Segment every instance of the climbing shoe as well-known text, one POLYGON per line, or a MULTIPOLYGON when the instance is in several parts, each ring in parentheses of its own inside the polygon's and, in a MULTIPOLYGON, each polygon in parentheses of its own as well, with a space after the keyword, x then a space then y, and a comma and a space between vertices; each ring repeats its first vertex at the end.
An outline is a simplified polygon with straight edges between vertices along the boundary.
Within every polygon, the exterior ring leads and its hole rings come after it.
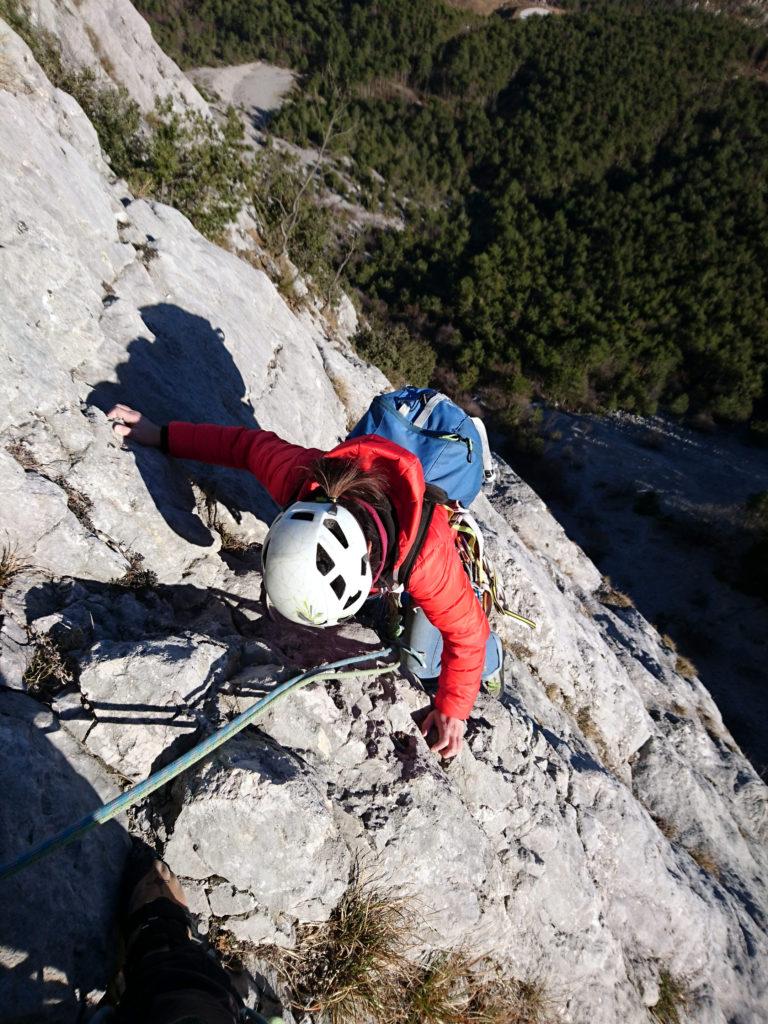
POLYGON ((490 696, 496 699, 500 699, 504 692, 504 683, 500 673, 498 673, 483 681, 481 689, 490 696))
POLYGON ((504 671, 504 649, 497 634, 492 633, 489 639, 485 662, 498 666, 481 682, 481 689, 490 696, 496 699, 501 699, 505 692, 504 671))

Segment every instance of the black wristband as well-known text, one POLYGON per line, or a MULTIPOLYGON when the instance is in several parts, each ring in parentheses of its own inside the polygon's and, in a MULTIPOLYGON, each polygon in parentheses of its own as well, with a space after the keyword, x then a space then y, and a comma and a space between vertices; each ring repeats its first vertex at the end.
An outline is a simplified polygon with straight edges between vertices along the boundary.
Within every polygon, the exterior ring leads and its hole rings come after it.
POLYGON ((160 450, 167 455, 169 452, 169 438, 168 433, 169 429, 168 425, 162 425, 160 428, 160 450))

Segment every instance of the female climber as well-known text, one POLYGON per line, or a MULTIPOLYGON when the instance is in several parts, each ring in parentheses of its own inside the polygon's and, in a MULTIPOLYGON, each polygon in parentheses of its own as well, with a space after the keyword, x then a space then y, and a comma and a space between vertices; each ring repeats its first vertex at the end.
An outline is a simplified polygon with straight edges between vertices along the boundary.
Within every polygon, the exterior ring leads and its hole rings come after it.
MULTIPOLYGON (((413 548, 422 518, 425 486, 420 459, 393 442, 373 434, 348 440, 328 452, 291 444, 270 431, 179 422, 160 427, 129 406, 118 404, 108 413, 117 436, 143 445, 157 447, 173 456, 250 471, 283 510, 271 525, 262 549, 263 582, 269 604, 291 622, 319 627, 332 626, 355 614, 369 597, 386 592, 413 548)), ((438 736, 430 749, 448 759, 460 751, 466 724, 483 679, 500 686, 502 651, 459 558, 446 510, 438 503, 408 574, 407 590, 410 609, 407 645, 422 652, 427 662, 418 672, 422 677, 439 676, 434 706, 420 726, 425 737, 435 728, 438 736)))

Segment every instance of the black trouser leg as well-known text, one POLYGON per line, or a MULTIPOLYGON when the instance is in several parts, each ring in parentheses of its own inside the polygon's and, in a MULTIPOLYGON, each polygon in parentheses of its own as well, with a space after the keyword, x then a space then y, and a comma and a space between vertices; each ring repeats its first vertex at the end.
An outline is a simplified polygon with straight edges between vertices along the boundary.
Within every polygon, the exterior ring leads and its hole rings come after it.
POLYGON ((125 970, 126 990, 118 1009, 118 1020, 124 1024, 173 1024, 193 1018, 203 1024, 236 1024, 242 1004, 233 987, 226 971, 195 941, 188 937, 188 916, 181 907, 167 899, 159 899, 141 908, 129 922, 130 946, 125 970))

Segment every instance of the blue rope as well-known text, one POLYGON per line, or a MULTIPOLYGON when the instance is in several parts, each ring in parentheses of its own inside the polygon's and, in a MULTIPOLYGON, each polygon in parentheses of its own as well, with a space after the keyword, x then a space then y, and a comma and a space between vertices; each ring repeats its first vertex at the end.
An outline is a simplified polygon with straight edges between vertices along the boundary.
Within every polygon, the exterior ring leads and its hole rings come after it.
POLYGON ((0 881, 12 876, 58 849, 75 841, 91 829, 107 822, 164 785, 223 745, 248 725, 268 707, 291 692, 316 681, 342 677, 370 677, 379 675, 394 668, 392 663, 361 671, 347 672, 338 671, 348 666, 385 657, 392 653, 392 648, 383 648, 373 652, 345 659, 309 670, 281 684, 223 727, 166 766, 111 801, 103 805, 0 868, 0 881))

